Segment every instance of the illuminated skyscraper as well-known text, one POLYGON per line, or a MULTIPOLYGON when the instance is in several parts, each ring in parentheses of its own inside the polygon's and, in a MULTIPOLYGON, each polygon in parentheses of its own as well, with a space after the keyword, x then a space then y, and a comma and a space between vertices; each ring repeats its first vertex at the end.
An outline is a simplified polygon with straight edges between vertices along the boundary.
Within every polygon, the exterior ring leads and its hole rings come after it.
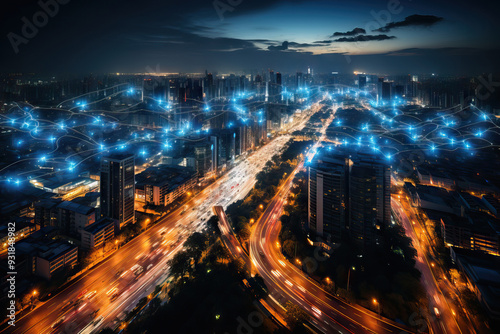
POLYGON ((382 83, 382 97, 381 95, 382 100, 388 101, 391 100, 392 96, 393 84, 394 83, 389 81, 385 81, 383 82, 382 83))
POLYGON ((282 85, 282 74, 279 72, 277 72, 276 75, 276 84, 278 85, 282 85))
POLYGON ((333 242, 339 242, 343 233, 346 229, 348 222, 348 179, 349 171, 348 160, 340 156, 335 158, 327 158, 315 161, 315 163, 309 167, 309 192, 308 196, 309 218, 309 228, 317 233, 333 242))
POLYGON ((103 156, 101 160, 100 188, 101 194, 101 216, 118 220, 121 228, 127 224, 135 222, 134 193, 135 195, 135 159, 133 154, 118 154, 109 156, 103 156))
POLYGON ((390 184, 390 167, 381 160, 380 156, 372 154, 358 153, 350 159, 352 162, 349 179, 350 216, 349 227, 349 233, 352 239, 361 245, 372 244, 376 243, 376 230, 382 227, 390 224, 391 219, 390 184))
POLYGON ((366 87, 367 82, 367 78, 366 75, 358 75, 358 86, 360 90, 364 90, 366 87))
POLYGON ((205 143, 201 143, 197 144, 194 148, 195 162, 195 167, 198 173, 202 176, 210 170, 211 166, 211 155, 210 144, 207 142, 203 142, 205 143))
POLYGON ((309 227, 312 231, 332 242, 339 242, 344 236, 348 236, 360 246, 377 243, 376 230, 390 223, 391 208, 390 203, 390 167, 381 160, 379 156, 370 153, 339 151, 333 154, 323 151, 309 168, 309 194, 308 198, 309 216, 309 227))
POLYGON ((296 88, 298 89, 303 88, 304 84, 304 76, 302 72, 297 72, 296 75, 296 88))

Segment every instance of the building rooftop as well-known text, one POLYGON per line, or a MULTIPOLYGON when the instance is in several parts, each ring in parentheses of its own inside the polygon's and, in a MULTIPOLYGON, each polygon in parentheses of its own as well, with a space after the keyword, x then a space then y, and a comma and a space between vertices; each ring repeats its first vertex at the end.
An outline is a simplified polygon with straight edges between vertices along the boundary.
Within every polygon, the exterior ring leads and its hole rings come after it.
POLYGON ((83 215, 87 215, 96 209, 85 205, 81 205, 73 202, 67 201, 63 201, 58 205, 58 209, 59 208, 75 212, 83 215))
POLYGON ((36 255, 40 257, 49 261, 60 256, 60 255, 73 249, 78 247, 77 246, 60 240, 53 240, 46 238, 42 238, 38 239, 30 237, 17 243, 16 244, 16 251, 22 254, 30 254, 34 256, 36 255))
POLYGON ((105 228, 111 224, 114 225, 116 220, 106 217, 100 219, 94 223, 84 228, 84 232, 85 231, 91 234, 95 234, 101 230, 105 228))
POLYGON ((62 201, 59 199, 52 198, 48 199, 44 199, 40 201, 35 204, 35 207, 41 207, 47 209, 51 209, 55 207, 61 203, 62 201))
POLYGON ((480 198, 472 195, 467 192, 462 192, 458 193, 460 200, 464 203, 467 208, 472 209, 481 209, 486 210, 486 208, 480 198))
POLYGON ((470 280, 475 284, 480 293, 484 303, 489 307, 487 308, 497 313, 500 312, 500 258, 496 256, 469 251, 467 250, 452 248, 452 253, 456 259, 456 260, 470 280))
POLYGON ((188 179, 192 178, 197 172, 185 167, 173 166, 167 166, 163 165, 158 167, 151 167, 136 176, 136 186, 140 188, 145 185, 149 185, 161 187, 167 186, 167 187, 171 188, 183 183, 188 179))
POLYGON ((57 258, 63 254, 76 248, 78 247, 76 246, 63 241, 55 241, 50 244, 39 247, 40 252, 39 253, 39 257, 44 259, 48 261, 50 261, 56 258, 57 258))
POLYGON ((22 188, 16 188, 8 186, 4 186, 0 187, 0 214, 8 214, 12 212, 39 200, 53 197, 54 194, 45 191, 34 187, 30 185, 26 186, 22 186, 22 188))
POLYGON ((80 196, 70 201, 72 202, 81 205, 92 207, 97 203, 100 198, 100 192, 90 192, 85 194, 85 196, 80 196))
POLYGON ((106 159, 110 160, 119 161, 135 157, 135 155, 130 153, 110 153, 112 154, 104 155, 103 155, 102 159, 106 159))
POLYGON ((443 222, 445 225, 461 227, 470 229, 475 232, 481 233, 492 236, 496 234, 500 236, 500 220, 486 213, 482 212, 468 212, 466 216, 462 217, 450 215, 446 216, 442 218, 443 222))

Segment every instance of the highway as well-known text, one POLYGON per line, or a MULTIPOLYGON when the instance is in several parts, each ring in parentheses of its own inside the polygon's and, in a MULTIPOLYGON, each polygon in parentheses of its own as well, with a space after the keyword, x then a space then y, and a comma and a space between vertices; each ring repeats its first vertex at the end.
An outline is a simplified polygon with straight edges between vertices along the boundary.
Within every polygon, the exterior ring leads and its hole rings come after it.
POLYGON ((407 328, 387 319, 381 318, 375 313, 357 306, 349 304, 332 296, 323 290, 319 284, 306 276, 306 274, 289 262, 281 253, 279 242, 279 233, 281 226, 279 220, 287 196, 293 180, 291 175, 280 189, 279 193, 270 204, 258 222, 250 240, 250 252, 252 261, 267 285, 275 291, 279 291, 279 295, 273 298, 284 301, 289 300, 299 305, 316 320, 315 325, 327 333, 335 332, 350 333, 401 333, 412 332, 407 328))
POLYGON ((424 286, 429 298, 429 308, 431 312, 429 319, 434 333, 475 333, 468 329, 466 325, 459 326, 456 317, 456 312, 452 309, 456 309, 456 306, 452 305, 443 295, 438 283, 435 278, 432 272, 432 259, 429 259, 425 251, 425 247, 422 241, 418 238, 412 223, 418 221, 411 211, 406 210, 400 201, 398 201, 393 195, 392 200, 392 208, 398 211, 401 217, 403 226, 407 235, 412 239, 413 246, 417 251, 417 256, 416 267, 422 274, 421 282, 424 286), (436 317, 434 308, 437 308, 440 317, 436 317))
MULTIPOLYGON (((381 317, 375 313, 358 306, 349 304, 325 292, 318 283, 306 276, 304 272, 288 261, 281 252, 279 241, 279 234, 281 227, 279 219, 293 182, 294 175, 303 167, 302 162, 280 187, 277 193, 263 214, 257 222, 250 239, 250 252, 251 260, 257 271, 263 278, 270 291, 274 292, 273 298, 282 304, 286 301, 290 301, 301 306, 311 317, 311 322, 320 330, 326 333, 408 333, 412 330, 391 320, 381 317)), ((333 119, 333 114, 331 119, 325 123, 322 130, 323 136, 309 151, 305 160, 310 160, 315 153, 319 144, 324 138, 325 130, 333 119)))
MULTIPOLYGON (((139 300, 151 294, 157 285, 165 281, 168 276, 167 261, 181 249, 184 242, 191 233, 203 230, 205 221, 212 215, 211 208, 217 205, 226 206, 235 201, 244 198, 253 187, 256 181, 255 177, 263 168, 268 160, 277 152, 281 150, 290 137, 286 135, 274 139, 244 159, 238 159, 235 163, 235 167, 180 208, 162 219, 155 225, 125 245, 100 264, 77 279, 68 287, 21 318, 16 319, 16 327, 3 325, 0 332, 11 333, 94 333, 105 327, 116 327, 125 318, 125 313, 133 310, 139 300)), ((293 130, 302 129, 313 112, 305 112, 297 120, 293 130)), ((317 103, 312 109, 320 108, 317 103)))

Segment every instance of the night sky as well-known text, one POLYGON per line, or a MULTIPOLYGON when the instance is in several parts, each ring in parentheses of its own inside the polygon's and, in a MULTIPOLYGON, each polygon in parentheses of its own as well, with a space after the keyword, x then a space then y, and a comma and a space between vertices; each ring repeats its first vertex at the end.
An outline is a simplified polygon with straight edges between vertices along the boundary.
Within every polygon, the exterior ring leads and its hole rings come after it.
MULTIPOLYGON (((498 1, 440 1, 434 0, 344 1, 208 0, 169 1, 135 0, 61 0, 57 13, 51 16, 40 14, 41 6, 34 0, 2 1, 2 35, 0 72, 74 73, 93 72, 202 72, 206 69, 220 73, 270 68, 284 72, 294 72, 311 66, 316 72, 341 72, 362 71, 370 73, 402 74, 407 73, 469 74, 499 71, 500 41, 497 17, 500 13, 498 1), (32 24, 34 15, 39 18, 41 27, 27 39, 23 35, 23 16, 32 24), (13 46, 17 43, 17 54, 13 46)), ((49 3, 57 0, 40 0, 49 3)))

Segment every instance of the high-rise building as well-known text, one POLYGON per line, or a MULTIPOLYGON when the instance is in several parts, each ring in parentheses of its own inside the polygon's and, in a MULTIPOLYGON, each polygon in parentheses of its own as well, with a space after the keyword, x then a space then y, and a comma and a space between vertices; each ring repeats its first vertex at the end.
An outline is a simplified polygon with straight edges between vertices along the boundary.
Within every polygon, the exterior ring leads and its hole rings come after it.
POLYGON ((395 85, 394 88, 394 94, 395 98, 401 98, 405 97, 405 86, 401 85, 395 85))
POLYGON ((195 164, 195 168, 201 177, 210 170, 211 166, 211 157, 210 144, 207 142, 197 144, 194 148, 195 164))
POLYGON ((366 86, 367 82, 367 78, 366 75, 358 75, 358 86, 360 90, 364 90, 366 86))
POLYGON ((377 155, 369 153, 340 150, 333 153, 325 151, 318 153, 318 157, 309 167, 309 175, 308 218, 309 228, 320 236, 331 242, 339 242, 345 236, 362 246, 377 243, 376 230, 390 223, 391 208, 390 203, 390 167, 377 155))
POLYGON ((346 229, 348 222, 348 213, 347 209, 348 203, 348 180, 349 170, 348 160, 342 157, 317 160, 309 167, 309 192, 308 196, 309 218, 309 228, 314 231, 319 235, 325 237, 331 241, 336 242, 340 241, 342 234, 346 229))
POLYGON ((382 86, 385 81, 385 78, 383 77, 378 77, 377 82, 377 102, 379 102, 379 104, 382 100, 382 86))
POLYGON ((388 101, 391 100, 392 96, 392 85, 393 83, 389 81, 385 81, 383 82, 382 83, 382 97, 381 95, 382 100, 388 101))
POLYGON ((127 224, 135 222, 134 193, 135 195, 135 158, 133 154, 114 154, 109 156, 103 156, 101 160, 100 188, 101 194, 101 216, 112 218, 118 220, 120 228, 127 224))
POLYGON ((221 167, 228 167, 228 165, 234 162, 235 156, 236 129, 225 129, 218 131, 216 135, 211 135, 211 141, 214 145, 213 150, 213 155, 212 159, 216 161, 216 165, 218 169, 221 167))
POLYGON ((277 72, 276 75, 276 84, 278 85, 282 85, 282 74, 279 72, 277 72))
POLYGON ((63 201, 57 206, 58 214, 57 220, 57 224, 61 231, 68 235, 76 236, 80 237, 81 231, 86 227, 94 223, 96 219, 95 214, 95 209, 91 207, 84 205, 80 205, 76 203, 68 201, 63 201))
POLYGON ((270 70, 269 73, 269 82, 274 84, 275 82, 276 84, 276 79, 275 72, 272 70, 270 70))
POLYGON ((240 125, 236 133, 235 144, 235 154, 238 156, 243 154, 249 150, 252 146, 251 127, 245 124, 241 125, 240 125))
POLYGON ((210 137, 211 155, 211 166, 210 171, 216 174, 218 173, 219 161, 219 141, 217 136, 213 135, 210 137))
POLYGON ((363 245, 376 243, 376 230, 389 225, 391 220, 390 177, 390 167, 378 155, 367 153, 358 153, 351 159, 352 163, 349 178, 349 185, 350 209, 349 234, 352 239, 363 245))
POLYGON ((303 87, 304 85, 304 76, 302 72, 297 72, 296 75, 296 88, 299 89, 303 87))

